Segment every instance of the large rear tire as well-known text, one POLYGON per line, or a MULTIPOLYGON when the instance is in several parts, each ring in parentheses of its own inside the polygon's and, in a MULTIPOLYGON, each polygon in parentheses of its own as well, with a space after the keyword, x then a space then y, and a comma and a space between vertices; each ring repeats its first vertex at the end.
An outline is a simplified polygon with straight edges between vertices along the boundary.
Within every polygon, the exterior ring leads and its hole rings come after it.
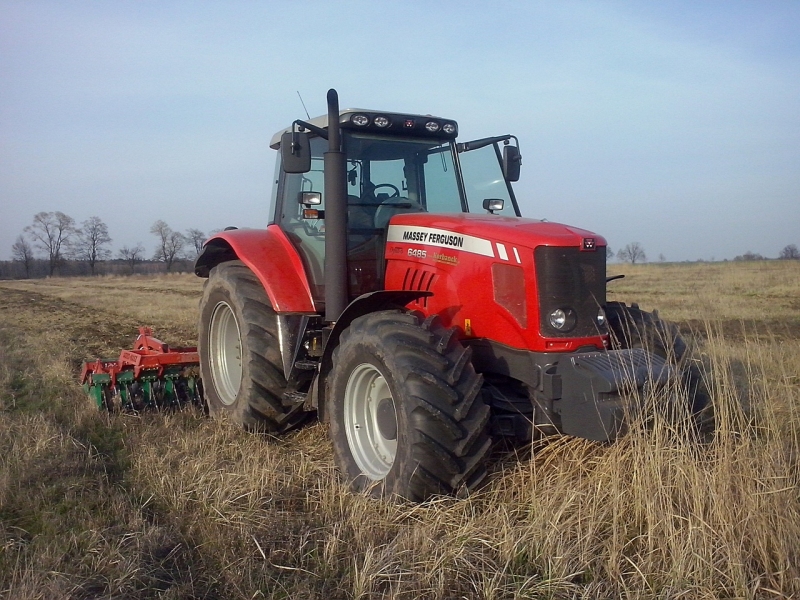
POLYGON ((302 405, 283 399, 287 384, 284 376, 278 338, 276 315, 260 281, 241 261, 229 261, 213 267, 205 285, 200 305, 199 335, 198 346, 204 393, 210 415, 215 418, 225 417, 249 430, 280 433, 288 430, 303 421, 302 405))
POLYGON ((663 358, 679 370, 682 381, 682 386, 686 393, 687 408, 699 430, 706 433, 714 429, 713 407, 703 374, 691 353, 676 324, 662 320, 656 312, 645 312, 634 304, 630 306, 620 302, 609 302, 605 309, 611 336, 612 348, 643 348, 663 358))
POLYGON ((338 467, 355 490, 366 491, 377 497, 397 497, 420 502, 433 495, 464 492, 474 488, 485 476, 485 458, 491 446, 487 428, 490 412, 480 393, 482 377, 476 373, 471 362, 471 351, 463 347, 455 336, 455 329, 444 329, 436 316, 425 320, 417 313, 390 310, 373 313, 357 318, 343 333, 333 356, 333 369, 329 376, 329 397, 330 433, 338 467))

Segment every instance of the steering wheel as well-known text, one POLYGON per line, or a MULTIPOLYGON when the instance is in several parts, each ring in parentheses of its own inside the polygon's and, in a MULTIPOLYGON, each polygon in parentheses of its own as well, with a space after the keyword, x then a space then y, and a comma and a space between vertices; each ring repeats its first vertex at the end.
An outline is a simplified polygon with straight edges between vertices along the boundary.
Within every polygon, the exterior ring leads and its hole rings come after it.
POLYGON ((388 198, 396 198, 400 196, 400 191, 397 187, 392 184, 388 183, 381 183, 376 185, 375 185, 372 191, 373 196, 377 198, 376 191, 380 188, 387 187, 394 191, 388 198))

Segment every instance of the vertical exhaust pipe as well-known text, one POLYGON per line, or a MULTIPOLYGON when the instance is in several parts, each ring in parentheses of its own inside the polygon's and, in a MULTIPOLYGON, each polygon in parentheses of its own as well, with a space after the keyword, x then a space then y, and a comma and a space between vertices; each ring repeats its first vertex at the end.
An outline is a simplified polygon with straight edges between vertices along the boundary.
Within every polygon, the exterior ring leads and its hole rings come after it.
POLYGON ((328 151, 324 153, 325 217, 325 321, 332 322, 337 321, 348 304, 347 267, 347 208, 346 159, 341 147, 341 135, 339 123, 339 106, 338 95, 335 89, 330 89, 327 94, 328 114, 328 151))

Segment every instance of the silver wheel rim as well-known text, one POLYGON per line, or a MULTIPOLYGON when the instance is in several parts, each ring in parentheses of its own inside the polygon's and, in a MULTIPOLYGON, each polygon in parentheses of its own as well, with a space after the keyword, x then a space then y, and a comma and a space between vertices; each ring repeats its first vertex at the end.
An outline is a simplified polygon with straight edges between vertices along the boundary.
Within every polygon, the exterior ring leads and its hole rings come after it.
POLYGON ((220 400, 223 404, 231 406, 235 401, 241 386, 242 376, 241 340, 237 321, 232 309, 226 302, 220 302, 215 307, 212 314, 209 335, 209 353, 211 372, 214 386, 220 400))
POLYGON ((389 472, 394 462, 397 450, 396 417, 393 399, 386 379, 374 365, 365 363, 358 366, 351 372, 346 386, 344 398, 344 415, 346 435, 351 452, 356 463, 364 475, 374 481, 382 480, 389 472), (394 439, 386 438, 387 416, 391 428, 391 419, 394 419, 394 439), (383 421, 379 423, 379 407, 383 413, 383 421))

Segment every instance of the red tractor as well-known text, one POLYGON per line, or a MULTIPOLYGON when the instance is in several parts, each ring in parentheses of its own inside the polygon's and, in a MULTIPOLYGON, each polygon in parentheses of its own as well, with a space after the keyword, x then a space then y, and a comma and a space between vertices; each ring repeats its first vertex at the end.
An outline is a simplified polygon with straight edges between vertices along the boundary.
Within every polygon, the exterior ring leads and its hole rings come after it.
POLYGON ((328 91, 328 115, 295 123, 275 135, 270 146, 278 150, 270 223, 266 229, 229 229, 209 239, 195 265, 196 274, 207 279, 200 307, 199 336, 200 371, 209 412, 250 429, 278 433, 293 429, 315 411, 329 425, 337 466, 355 489, 420 501, 434 494, 471 490, 483 477, 492 438, 503 436, 524 441, 545 433, 561 433, 601 441, 614 439, 625 431, 626 415, 637 412, 643 389, 665 385, 675 377, 697 378, 680 364, 686 350, 673 327, 636 308, 606 301, 606 243, 602 236, 571 226, 522 218, 511 184, 519 178, 521 159, 516 137, 509 135, 457 143, 458 123, 437 117, 366 110, 339 110, 336 91, 328 91))

